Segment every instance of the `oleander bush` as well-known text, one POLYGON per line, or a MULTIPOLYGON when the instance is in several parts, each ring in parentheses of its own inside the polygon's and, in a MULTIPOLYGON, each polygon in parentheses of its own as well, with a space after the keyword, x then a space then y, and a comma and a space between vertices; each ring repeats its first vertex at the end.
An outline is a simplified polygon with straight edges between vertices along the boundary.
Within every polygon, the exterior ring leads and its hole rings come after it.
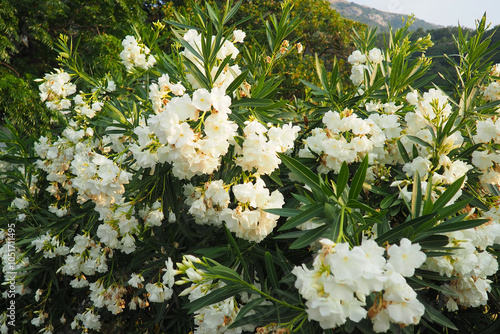
POLYGON ((499 167, 500 124, 497 115, 500 93, 500 67, 489 60, 497 48, 485 34, 485 18, 479 21, 475 35, 459 34, 456 39, 458 58, 448 58, 457 72, 446 87, 432 86, 432 63, 424 51, 433 44, 429 36, 412 41, 407 26, 391 33, 384 49, 374 48, 375 34, 371 30, 356 32, 356 50, 349 56, 350 80, 345 81, 337 61, 327 71, 317 59, 318 84, 302 80, 310 99, 292 102, 281 98, 281 77, 272 73, 286 56, 302 51, 300 45, 288 39, 301 20, 291 15, 292 2, 283 2, 281 16, 271 16, 262 23, 268 41, 247 47, 244 33, 232 20, 242 2, 229 2, 222 8, 206 4, 204 11, 196 5, 189 20, 179 14, 176 21, 157 22, 148 30, 135 30, 123 40, 120 54, 107 72, 89 71, 93 64, 83 64, 71 39, 61 36, 58 46, 60 67, 38 80, 41 100, 60 119, 49 135, 28 141, 10 125, 0 136, 4 146, 0 160, 1 255, 3 272, 2 301, 8 307, 0 315, 1 332, 35 333, 382 333, 493 333, 499 325, 498 252, 500 242, 499 167), (166 32, 171 30, 176 39, 167 53, 160 47, 166 32))

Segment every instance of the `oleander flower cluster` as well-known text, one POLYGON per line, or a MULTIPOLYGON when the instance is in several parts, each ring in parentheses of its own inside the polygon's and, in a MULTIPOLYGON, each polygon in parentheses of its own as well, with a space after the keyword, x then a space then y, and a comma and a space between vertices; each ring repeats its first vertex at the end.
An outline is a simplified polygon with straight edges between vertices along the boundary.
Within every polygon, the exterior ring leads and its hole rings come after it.
MULTIPOLYGON (((179 178, 189 179, 195 175, 212 174, 220 165, 222 156, 226 154, 233 139, 236 134, 237 125, 229 119, 231 99, 222 88, 213 88, 210 92, 206 89, 201 88, 194 91, 192 97, 186 94, 162 99, 163 106, 141 123, 134 131, 137 136, 137 142, 130 145, 130 149, 136 159, 138 167, 147 168, 154 168, 157 164, 168 163, 172 165, 174 175, 179 178)), ((168 80, 164 75, 160 79, 168 80)), ((182 94, 183 88, 177 94, 182 94)), ((156 97, 152 97, 153 103, 156 97)))
POLYGON ((122 42, 123 50, 120 54, 122 61, 127 70, 131 70, 136 67, 146 70, 151 67, 157 62, 154 56, 150 54, 150 49, 145 45, 136 39, 135 36, 128 35, 122 42))
POLYGON ((281 162, 276 153, 283 153, 293 148, 295 139, 300 130, 300 126, 292 126, 292 123, 284 124, 281 128, 276 126, 267 128, 257 120, 245 121, 245 126, 243 130, 244 136, 244 140, 242 145, 236 145, 235 156, 235 160, 237 165, 241 166, 243 170, 252 172, 255 168, 257 174, 261 175, 266 174, 270 174, 277 169, 281 162))
POLYGON ((194 217, 198 224, 206 224, 220 226, 224 224, 230 231, 235 233, 237 237, 256 242, 260 242, 268 235, 272 232, 277 223, 279 216, 265 211, 265 209, 276 208, 281 208, 284 203, 283 195, 277 190, 270 192, 265 183, 260 177, 256 177, 254 182, 247 182, 231 185, 225 185, 222 180, 218 180, 205 183, 203 187, 198 187, 188 186, 183 190, 186 197, 185 203, 190 206, 189 211, 194 217), (231 188, 231 192, 237 205, 230 205, 230 199, 229 188, 231 188))
POLYGON ((500 99, 500 84, 499 80, 500 74, 500 65, 496 64, 492 66, 492 67, 489 74, 493 78, 489 84, 485 87, 481 87, 483 90, 483 96, 484 100, 489 101, 495 101, 500 99))
POLYGON ((319 172, 326 173, 330 171, 339 172, 343 162, 345 162, 349 164, 360 161, 366 156, 375 151, 380 151, 384 152, 384 146, 386 138, 383 130, 370 118, 366 119, 361 118, 349 110, 345 110, 340 113, 338 112, 329 111, 323 116, 324 129, 320 128, 313 129, 311 136, 305 139, 305 145, 299 154, 302 157, 311 157, 318 156, 320 160, 319 172))
POLYGON ((377 48, 373 48, 366 54, 362 53, 360 50, 356 50, 349 56, 347 60, 352 66, 350 79, 355 86, 362 86, 365 81, 365 75, 369 75, 373 72, 376 67, 384 61, 384 56, 381 50, 377 48))
MULTIPOLYGON (((436 133, 440 132, 446 127, 452 112, 452 107, 446 94, 433 88, 421 95, 416 91, 409 92, 405 98, 412 108, 404 116, 406 127, 399 140, 404 147, 406 152, 417 152, 410 161, 405 162, 402 169, 408 179, 393 182, 393 186, 399 187, 402 196, 407 200, 412 197, 408 186, 414 183, 412 179, 418 174, 421 180, 421 189, 426 189, 430 177, 432 182, 432 195, 434 199, 446 189, 446 185, 449 185, 461 178, 465 177, 463 184, 464 187, 467 173, 475 167, 463 160, 453 158, 450 153, 454 150, 462 147, 464 140, 462 134, 458 131, 443 135, 442 139, 437 142, 436 133)), ((461 196, 459 191, 450 204, 461 196)))
POLYGON ((47 107, 52 110, 58 110, 62 113, 70 113, 71 101, 68 97, 76 92, 76 85, 70 81, 71 79, 68 73, 61 69, 56 69, 56 73, 46 74, 42 80, 41 78, 42 83, 39 87, 41 100, 44 101, 47 107))
POLYGON ((395 323, 402 327, 418 323, 423 315, 425 308, 417 299, 417 294, 407 283, 405 277, 413 276, 415 269, 420 267, 426 259, 426 255, 421 251, 420 245, 411 243, 408 239, 404 238, 399 245, 391 245, 387 251, 372 240, 364 240, 360 246, 356 246, 351 249, 348 243, 335 243, 328 239, 320 239, 322 248, 313 261, 313 268, 309 269, 304 263, 301 267, 295 267, 292 272, 297 278, 295 285, 306 301, 308 318, 318 321, 323 329, 336 328, 344 324, 348 319, 357 323, 368 316, 372 320, 374 332, 386 332, 389 328, 391 323, 395 323), (367 305, 367 296, 376 293, 375 302, 371 305, 367 305))
POLYGON ((499 142, 500 144, 500 123, 498 123, 498 118, 488 118, 484 120, 478 120, 476 124, 477 128, 477 133, 473 136, 473 140, 477 143, 485 144, 481 148, 472 153, 472 164, 482 172, 480 179, 482 183, 486 185, 490 184, 494 185, 500 183, 500 172, 498 169, 498 165, 500 161, 500 154, 496 147, 499 142))
POLYGON ((486 223, 477 227, 454 232, 446 233, 449 241, 448 246, 458 248, 446 256, 428 258, 421 268, 437 272, 441 275, 452 278, 451 281, 443 285, 448 290, 443 290, 443 293, 446 297, 446 306, 449 311, 456 311, 461 307, 478 307, 487 303, 492 281, 489 277, 498 272, 498 262, 496 257, 486 250, 488 248, 500 242, 500 217, 498 209, 492 209, 484 214, 483 218, 488 220, 486 223))

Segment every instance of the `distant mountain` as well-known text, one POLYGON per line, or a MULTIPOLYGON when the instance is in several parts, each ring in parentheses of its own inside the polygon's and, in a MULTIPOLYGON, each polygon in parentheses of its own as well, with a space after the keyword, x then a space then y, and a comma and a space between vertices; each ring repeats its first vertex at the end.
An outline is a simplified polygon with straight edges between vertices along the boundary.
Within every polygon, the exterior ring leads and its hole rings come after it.
MULTIPOLYGON (((349 2, 342 0, 327 0, 331 3, 331 7, 337 11, 341 16, 351 20, 363 23, 373 27, 377 27, 379 32, 384 32, 389 30, 389 25, 394 29, 400 28, 402 25, 402 16, 406 19, 408 15, 387 12, 349 2)), ((419 28, 425 29, 423 30, 440 28, 442 26, 426 22, 425 20, 416 19, 412 26, 411 25, 410 30, 416 30, 419 28)))

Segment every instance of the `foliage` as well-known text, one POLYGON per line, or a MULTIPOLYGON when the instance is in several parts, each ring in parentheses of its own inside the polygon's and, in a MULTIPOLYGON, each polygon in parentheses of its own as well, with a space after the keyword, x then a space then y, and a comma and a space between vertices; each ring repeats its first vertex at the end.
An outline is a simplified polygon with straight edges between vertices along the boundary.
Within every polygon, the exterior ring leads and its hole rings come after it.
POLYGON ((85 65, 99 59, 93 70, 101 70, 113 62, 101 64, 108 61, 109 52, 101 52, 105 49, 118 49, 122 38, 131 25, 139 26, 144 24, 149 14, 142 8, 151 1, 126 0, 112 1, 98 1, 90 3, 86 1, 72 1, 50 0, 46 1, 26 0, 2 0, 0 7, 0 74, 2 78, 2 92, 8 96, 16 95, 21 85, 24 92, 21 97, 3 99, 0 103, 0 120, 7 119, 24 135, 37 135, 48 128, 41 126, 37 129, 31 126, 34 119, 44 120, 40 125, 49 123, 50 113, 34 97, 37 93, 36 88, 31 85, 32 79, 41 76, 57 64, 54 60, 57 54, 53 48, 60 34, 72 36, 81 41, 81 51, 85 65), (26 90, 31 87, 31 91, 26 90))
MULTIPOLYGON (((299 77, 309 81, 316 82, 315 67, 315 55, 317 54, 326 67, 330 69, 335 58, 339 58, 343 76, 347 70, 343 65, 348 56, 353 49, 352 38, 352 28, 361 30, 364 25, 343 18, 324 0, 296 0, 290 15, 294 18, 299 19, 300 23, 289 36, 290 41, 300 42, 304 51, 299 54, 293 54, 275 66, 273 74, 283 77, 282 83, 284 98, 292 100, 294 96, 298 98, 305 98, 304 93, 301 88, 299 77)), ((245 3, 232 19, 230 23, 237 23, 240 28, 246 32, 248 40, 253 40, 259 45, 268 44, 266 31, 263 27, 263 20, 273 16, 279 16, 281 9, 281 1, 257 0, 245 3)), ((203 7, 203 1, 187 1, 182 8, 187 13, 193 7, 193 3, 199 3, 203 7)), ((225 7, 225 0, 208 1, 211 6, 225 7)), ((259 53, 263 50, 253 50, 253 44, 247 47, 254 53, 259 53)), ((172 11, 165 15, 168 18, 172 17, 172 11)))
MULTIPOLYGON (((45 129, 50 128, 51 117, 57 118, 55 114, 51 114, 40 101, 39 96, 36 92, 34 87, 24 80, 17 77, 9 73, 4 73, 0 78, 0 93, 2 97, 0 104, 0 108, 9 110, 10 117, 9 118, 12 125, 18 129, 30 129, 29 132, 35 137, 39 136, 44 133, 45 129)), ((0 121, 3 125, 3 116, 0 121)))
MULTIPOLYGON (((419 28, 413 34, 411 38, 414 40, 430 35, 434 45, 426 50, 426 55, 433 59, 433 67, 435 73, 439 73, 448 78, 456 76, 453 65, 448 62, 447 58, 458 60, 456 38, 459 33, 459 28, 464 33, 472 37, 477 32, 473 29, 462 27, 449 26, 447 27, 423 30, 419 28)), ((487 28, 484 32, 484 37, 491 38, 491 42, 495 43, 500 40, 500 34, 495 27, 485 27, 487 28)), ((449 84, 440 76, 436 76, 433 80, 434 83, 442 87, 449 84)), ((381 33, 377 38, 377 46, 382 48, 384 38, 387 38, 387 33, 381 33)), ((491 60, 495 63, 500 63, 500 57, 499 53, 492 55, 491 60)))
POLYGON ((101 50, 107 61, 96 60, 99 70, 93 71, 70 38, 62 36, 57 43, 60 66, 39 81, 40 98, 59 117, 62 130, 28 141, 12 126, 0 138, 5 145, 0 162, 1 253, 4 279, 2 298, 16 309, 0 314, 2 331, 80 332, 231 333, 253 332, 342 333, 404 332, 471 333, 494 331, 498 324, 498 252, 500 236, 498 149, 500 134, 496 113, 500 92, 500 65, 494 67, 489 57, 496 47, 484 36, 485 24, 481 24, 475 37, 458 36, 457 42, 462 59, 453 66, 462 79, 448 95, 437 87, 428 89, 432 61, 423 54, 432 44, 430 38, 411 40, 410 23, 388 35, 385 49, 374 48, 376 36, 371 30, 357 32, 356 49, 347 59, 351 66, 349 82, 341 75, 341 64, 335 59, 328 70, 316 56, 317 84, 301 79, 311 93, 310 101, 281 101, 281 76, 276 74, 280 62, 298 51, 291 37, 298 24, 290 2, 283 3, 280 15, 270 15, 264 22, 266 40, 242 43, 247 38, 234 21, 242 3, 229 1, 222 6, 209 3, 147 29, 137 28, 123 39, 119 56, 113 46, 101 50), (162 47, 169 35, 175 39, 169 50, 162 47))

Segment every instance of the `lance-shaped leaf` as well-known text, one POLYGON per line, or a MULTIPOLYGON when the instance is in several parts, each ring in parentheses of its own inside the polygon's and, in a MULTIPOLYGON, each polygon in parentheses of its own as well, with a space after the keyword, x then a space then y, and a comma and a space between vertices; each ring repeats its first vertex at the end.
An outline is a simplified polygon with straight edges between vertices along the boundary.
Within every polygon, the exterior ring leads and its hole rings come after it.
POLYGON ((245 318, 245 314, 246 315, 257 306, 261 303, 267 299, 263 298, 258 298, 253 300, 252 300, 246 304, 241 308, 240 309, 234 321, 228 328, 228 329, 235 328, 241 326, 242 321, 241 320, 245 318))
POLYGON ((349 199, 357 199, 362 189, 366 176, 368 165, 368 155, 366 155, 359 167, 355 175, 352 180, 351 186, 349 192, 349 199))
POLYGON ((189 313, 193 313, 198 310, 206 306, 211 305, 224 300, 228 298, 233 297, 238 294, 245 291, 252 292, 250 288, 243 286, 238 286, 231 284, 232 285, 227 285, 219 288, 200 298, 186 305, 185 308, 187 308, 189 313))
POLYGON ((404 230, 408 228, 412 228, 414 230, 419 227, 423 224, 432 220, 436 221, 435 220, 436 213, 431 213, 433 214, 426 215, 412 219, 390 230, 377 238, 375 241, 381 245, 386 242, 392 242, 400 239, 404 237, 404 230))
POLYGON ((329 227, 328 225, 323 225, 309 231, 294 241, 290 247, 290 249, 299 249, 308 246, 315 241, 316 241, 321 237, 323 236, 325 232, 329 227))
POLYGON ((346 162, 343 162, 339 173, 337 179, 336 190, 336 194, 337 198, 340 198, 348 182, 349 176, 349 170, 346 162))
POLYGON ((269 252, 265 252, 265 264, 266 270, 268 277, 268 279, 274 289, 279 289, 278 278, 272 257, 272 256, 269 252))
POLYGON ((422 207, 422 197, 421 180, 418 171, 415 175, 413 186, 414 187, 412 192, 411 205, 412 215, 414 218, 420 216, 420 211, 422 207))
MULTIPOLYGON (((468 220, 462 221, 468 214, 464 214, 459 216, 454 217, 428 230, 422 237, 428 234, 445 233, 473 228, 481 225, 489 221, 489 219, 480 219, 468 220)), ((414 240, 417 241, 418 237, 414 240)))
POLYGON ((449 328, 453 330, 458 330, 458 329, 443 313, 436 309, 426 302, 420 299, 418 300, 424 305, 426 313, 425 313, 424 317, 433 322, 445 327, 449 328))
POLYGON ((465 175, 458 179, 449 186, 444 193, 440 195, 438 199, 435 202, 433 208, 436 212, 437 211, 444 207, 456 194, 462 187, 463 183, 464 183, 465 175))
POLYGON ((293 217, 287 221, 284 225, 279 228, 279 231, 281 231, 293 228, 301 224, 306 222, 315 217, 324 216, 324 203, 319 203, 311 206, 306 206, 307 209, 302 211, 301 213, 293 217))
POLYGON ((240 86, 245 80, 246 79, 249 72, 249 70, 245 70, 233 80, 226 90, 226 94, 229 96, 231 96, 234 91, 238 88, 240 87, 240 86))
POLYGON ((409 163, 411 160, 404 146, 399 139, 397 141, 398 149, 404 162, 407 163, 409 163))
POLYGON ((323 192, 322 188, 319 182, 319 176, 313 172, 308 168, 298 161, 282 153, 278 153, 281 160, 296 177, 306 185, 310 187, 314 191, 319 193, 323 192))

